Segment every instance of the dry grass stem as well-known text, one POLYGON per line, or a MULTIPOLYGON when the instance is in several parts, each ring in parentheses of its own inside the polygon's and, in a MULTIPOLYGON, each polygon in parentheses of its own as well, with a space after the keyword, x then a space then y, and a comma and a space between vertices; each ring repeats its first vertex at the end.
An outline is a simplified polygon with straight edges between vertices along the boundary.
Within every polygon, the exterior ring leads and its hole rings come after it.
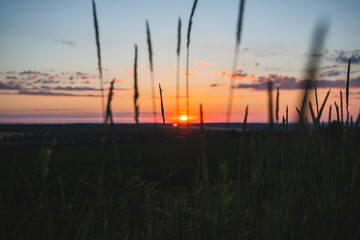
POLYGON ((237 26, 236 37, 236 41, 233 60, 232 73, 230 79, 230 83, 228 100, 226 118, 226 123, 227 127, 231 120, 232 106, 233 97, 234 93, 235 84, 234 80, 234 76, 236 73, 239 54, 240 48, 241 35, 243 20, 243 16, 245 0, 240 0, 239 10, 237 26))
POLYGON ((156 102, 155 95, 155 84, 154 77, 153 64, 153 60, 152 55, 153 55, 151 39, 149 23, 150 22, 146 21, 146 25, 147 41, 149 57, 150 72, 151 78, 151 88, 152 98, 153 116, 153 121, 156 125, 157 121, 156 102))
POLYGON ((198 0, 194 0, 194 1, 190 16, 189 21, 187 35, 187 48, 186 67, 186 101, 187 119, 187 126, 188 130, 190 129, 189 114, 190 116, 189 107, 189 66, 189 53, 190 39, 192 24, 192 19, 194 15, 198 0))
POLYGON ((96 5, 94 1, 95 0, 92 0, 93 17, 94 21, 95 34, 96 40, 97 54, 98 62, 98 66, 100 82, 101 97, 102 115, 102 116, 105 121, 104 112, 105 108, 104 103, 104 97, 103 82, 103 78, 101 60, 101 52, 99 34, 99 30, 97 17, 96 10, 96 5))

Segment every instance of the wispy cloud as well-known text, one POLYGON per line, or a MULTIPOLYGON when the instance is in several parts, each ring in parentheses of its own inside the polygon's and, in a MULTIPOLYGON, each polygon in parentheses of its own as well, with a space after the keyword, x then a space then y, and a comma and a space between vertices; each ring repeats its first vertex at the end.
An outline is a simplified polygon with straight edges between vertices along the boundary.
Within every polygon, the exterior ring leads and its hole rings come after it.
POLYGON ((68 40, 61 40, 60 43, 64 45, 72 47, 77 45, 76 44, 74 41, 68 40))
POLYGON ((214 84, 210 84, 209 87, 213 87, 211 88, 216 87, 223 86, 225 84, 212 83, 214 84))
POLYGON ((193 71, 195 72, 184 72, 183 75, 186 76, 198 76, 199 75, 198 71, 193 71))
POLYGON ((331 77, 338 76, 343 73, 343 72, 335 70, 329 70, 327 71, 326 71, 320 74, 319 77, 331 77))
POLYGON ((201 60, 197 60, 197 62, 196 62, 198 66, 205 67, 206 67, 211 63, 207 62, 202 62, 201 60))
POLYGON ((360 64, 360 50, 349 51, 339 50, 335 50, 335 53, 332 55, 335 61, 341 63, 348 63, 348 59, 351 58, 351 63, 354 64, 360 64))
MULTIPOLYGON (((284 90, 296 90, 303 89, 303 86, 305 86, 304 81, 309 81, 304 79, 298 80, 297 78, 290 76, 285 76, 277 74, 271 74, 267 76, 261 76, 254 80, 250 83, 240 83, 235 86, 235 88, 242 89, 251 89, 261 91, 267 90, 267 81, 274 81, 274 86, 284 90)), ((345 80, 337 80, 333 81, 333 80, 322 79, 315 82, 318 89, 319 88, 345 88, 345 80)), ((350 80, 350 86, 354 88, 360 88, 360 77, 358 77, 350 80)))

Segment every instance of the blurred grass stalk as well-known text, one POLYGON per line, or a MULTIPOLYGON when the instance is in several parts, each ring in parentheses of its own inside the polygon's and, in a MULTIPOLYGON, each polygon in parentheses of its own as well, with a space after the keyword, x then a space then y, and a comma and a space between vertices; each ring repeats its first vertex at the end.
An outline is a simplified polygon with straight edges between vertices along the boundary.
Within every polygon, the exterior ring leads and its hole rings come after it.
POLYGON ((234 80, 235 82, 234 78, 236 77, 238 60, 240 48, 241 35, 243 20, 244 10, 245 0, 240 0, 237 26, 236 35, 236 41, 235 45, 233 61, 232 70, 230 78, 230 83, 228 100, 226 116, 226 128, 228 128, 231 121, 232 105, 233 98, 235 85, 234 80))
POLYGON ((151 90, 152 98, 153 116, 153 121, 155 125, 157 122, 156 99, 155 98, 155 87, 154 74, 153 65, 153 61, 152 54, 153 56, 151 39, 149 23, 150 22, 146 21, 146 25, 147 41, 149 57, 150 74, 151 80, 151 90))
POLYGON ((99 34, 99 30, 97 17, 96 10, 96 5, 94 1, 95 0, 92 0, 93 17, 94 23, 95 34, 97 51, 98 65, 99 75, 100 83, 101 99, 102 113, 102 117, 105 122, 105 114, 104 116, 105 108, 104 98, 103 79, 102 69, 101 58, 101 52, 99 34))
POLYGON ((193 21, 192 20, 194 15, 198 0, 194 0, 193 6, 191 12, 188 25, 187 38, 187 45, 186 66, 186 100, 187 122, 187 126, 188 132, 190 129, 190 124, 189 120, 190 116, 189 107, 189 55, 190 39, 192 25, 193 21))

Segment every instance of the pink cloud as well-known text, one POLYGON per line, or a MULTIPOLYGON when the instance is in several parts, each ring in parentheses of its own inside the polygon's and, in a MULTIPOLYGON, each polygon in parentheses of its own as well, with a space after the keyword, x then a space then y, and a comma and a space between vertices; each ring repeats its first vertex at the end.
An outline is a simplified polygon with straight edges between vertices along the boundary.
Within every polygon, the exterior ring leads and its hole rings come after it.
POLYGON ((182 74, 185 76, 198 76, 199 75, 197 71, 193 71, 195 72, 186 72, 182 74))
POLYGON ((207 62, 205 63, 199 60, 196 61, 198 62, 196 62, 198 66, 205 67, 209 65, 211 63, 207 62))

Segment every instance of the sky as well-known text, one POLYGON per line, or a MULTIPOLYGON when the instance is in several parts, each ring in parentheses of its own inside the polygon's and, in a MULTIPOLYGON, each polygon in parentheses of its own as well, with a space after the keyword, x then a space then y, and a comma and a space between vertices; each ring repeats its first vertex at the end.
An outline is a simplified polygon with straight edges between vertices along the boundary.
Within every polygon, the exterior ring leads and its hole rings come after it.
MULTIPOLYGON (((0 123, 45 123, 102 122, 100 87, 91 0, 64 0, 60 1, 44 0, 2 0, 0 7, 0 123)), ((360 23, 360 0, 301 0, 254 0, 246 1, 235 85, 232 116, 232 122, 243 122, 245 106, 249 106, 248 122, 268 122, 268 95, 266 91, 266 81, 274 81, 274 88, 280 88, 279 112, 282 117, 288 104, 290 121, 296 121, 296 110, 303 92, 301 83, 306 76, 306 65, 311 57, 311 42, 317 22, 325 20, 328 24, 321 60, 316 77, 320 104, 331 87, 331 92, 321 120, 328 121, 328 106, 333 104, 332 119, 336 118, 334 100, 340 105, 340 89, 345 94, 345 86, 348 58, 351 58, 349 111, 355 120, 359 112, 360 100, 360 32, 358 27, 360 23)), ((193 1, 145 0, 96 0, 100 35, 102 64, 104 75, 104 88, 108 89, 112 79, 116 79, 112 107, 115 123, 134 123, 133 84, 134 44, 138 44, 138 69, 140 122, 152 122, 151 87, 145 21, 149 21, 153 53, 154 75, 156 89, 159 83, 162 85, 166 122, 176 122, 176 63, 177 31, 178 17, 182 20, 180 99, 180 115, 186 114, 185 84, 186 40, 189 18, 193 1)), ((239 4, 239 0, 199 0, 195 12, 191 33, 189 68, 190 119, 195 122, 199 120, 199 104, 202 102, 205 122, 224 122, 232 69, 239 4)), ((156 91, 157 113, 160 121, 160 93, 156 91)))

